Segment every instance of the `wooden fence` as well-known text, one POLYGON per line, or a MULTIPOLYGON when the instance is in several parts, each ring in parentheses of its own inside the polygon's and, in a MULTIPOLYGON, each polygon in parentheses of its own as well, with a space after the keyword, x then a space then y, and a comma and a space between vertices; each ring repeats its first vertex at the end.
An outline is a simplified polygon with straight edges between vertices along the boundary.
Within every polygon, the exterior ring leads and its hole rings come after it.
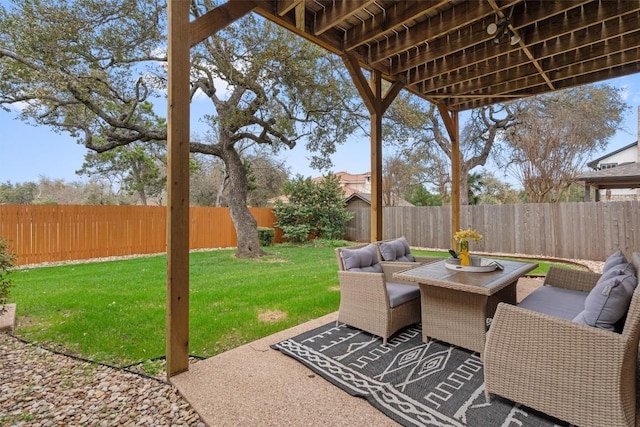
MULTIPOLYGON (((605 260, 608 255, 619 249, 628 255, 634 251, 640 251, 640 201, 621 201, 617 202, 600 202, 544 204, 479 205, 462 207, 460 224, 462 228, 476 228, 484 237, 480 243, 471 242, 471 250, 494 253, 513 253, 573 259, 605 260)), ((389 207, 383 209, 383 235, 385 239, 404 235, 412 246, 432 248, 449 248, 451 244, 451 211, 449 206, 441 207, 389 207)), ((370 231, 370 209, 353 209, 355 215, 347 228, 347 239, 357 241, 369 241, 370 231)))
MULTIPOLYGON (((607 202, 463 206, 461 216, 461 226, 475 228, 485 237, 479 244, 471 242, 471 250, 500 253, 513 253, 575 259, 603 260, 618 248, 628 254, 633 251, 640 251, 640 202, 636 201, 607 202)), ((0 236, 6 239, 11 249, 17 256, 17 265, 140 254, 166 253, 166 207, 119 206, 31 205, 0 205, 0 236)), ((441 207, 391 207, 383 209, 383 235, 385 239, 404 235, 412 246, 445 249, 450 247, 450 232, 451 212, 449 206, 441 207)), ((191 207, 190 212, 190 249, 235 247, 237 242, 234 228, 227 208, 191 207)), ((347 229, 347 240, 369 241, 370 229, 370 210, 366 208, 354 208, 355 215, 347 229)), ((260 226, 273 227, 275 217, 271 208, 250 208, 260 226)), ((276 230, 276 242, 282 241, 280 230, 276 230)))
MULTIPOLYGON (((132 206, 39 205, 0 205, 0 234, 16 256, 18 265, 140 254, 166 253, 166 207, 132 206)), ((233 247, 237 245, 236 234, 227 208, 190 207, 190 249, 233 247)), ((250 210, 260 226, 272 227, 276 219, 271 208, 251 208, 250 210)), ((276 242, 280 240, 281 235, 277 229, 276 242)))

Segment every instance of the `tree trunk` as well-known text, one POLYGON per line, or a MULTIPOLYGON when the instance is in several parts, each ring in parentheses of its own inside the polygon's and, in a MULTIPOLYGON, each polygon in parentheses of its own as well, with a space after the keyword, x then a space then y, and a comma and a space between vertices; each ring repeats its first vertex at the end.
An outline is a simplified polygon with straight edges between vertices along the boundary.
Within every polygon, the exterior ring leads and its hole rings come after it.
POLYGON ((469 205, 469 197, 468 192, 469 188, 468 186, 469 172, 465 165, 461 165, 459 178, 460 177, 459 189, 460 191, 460 205, 463 206, 469 205))
POLYGON ((223 176, 218 187, 215 204, 216 207, 220 207, 222 206, 223 198, 224 191, 228 183, 228 175, 225 168, 223 172, 223 176))
POLYGON ((146 192, 144 186, 140 177, 141 173, 137 165, 134 161, 131 167, 132 167, 132 171, 136 188, 140 202, 143 206, 147 206, 147 201, 146 192))
POLYGON ((235 150, 232 143, 223 145, 222 155, 229 178, 229 186, 228 201, 231 218, 235 228, 237 237, 237 246, 236 257, 241 258, 256 258, 267 254, 261 249, 257 227, 257 222, 247 207, 247 200, 248 188, 247 184, 246 171, 239 155, 235 150))

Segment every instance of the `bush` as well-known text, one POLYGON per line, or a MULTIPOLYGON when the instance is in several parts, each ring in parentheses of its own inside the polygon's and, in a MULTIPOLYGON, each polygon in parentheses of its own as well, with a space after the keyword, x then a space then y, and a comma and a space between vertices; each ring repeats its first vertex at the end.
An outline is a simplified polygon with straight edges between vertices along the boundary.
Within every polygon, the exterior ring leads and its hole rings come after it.
POLYGON ((309 239, 320 238, 330 240, 343 239, 348 221, 353 217, 353 213, 347 210, 343 191, 340 186, 339 179, 334 175, 330 174, 320 181, 315 182, 308 178, 298 176, 284 185, 284 193, 287 198, 287 202, 277 201, 274 210, 277 220, 277 226, 283 230, 284 236, 294 242, 303 242, 309 239))
POLYGON ((275 231, 273 228, 265 227, 258 227, 258 232, 260 244, 264 247, 273 245, 272 244, 275 236, 275 231))
POLYGON ((0 313, 4 312, 6 303, 8 302, 10 287, 13 285, 11 280, 7 277, 10 272, 10 270, 15 264, 15 256, 9 250, 4 239, 0 237, 0 313))

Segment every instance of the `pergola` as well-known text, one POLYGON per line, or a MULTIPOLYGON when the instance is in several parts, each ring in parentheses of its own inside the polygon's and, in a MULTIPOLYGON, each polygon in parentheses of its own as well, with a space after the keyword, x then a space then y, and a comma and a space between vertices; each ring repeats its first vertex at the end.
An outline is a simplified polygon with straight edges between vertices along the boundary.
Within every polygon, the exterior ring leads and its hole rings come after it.
POLYGON ((452 235, 459 227, 459 112, 488 105, 640 72, 640 0, 229 0, 194 21, 190 21, 188 0, 169 0, 168 158, 167 371, 168 378, 188 369, 189 261, 189 166, 189 56, 191 47, 248 13, 254 12, 341 56, 371 116, 371 166, 372 190, 371 240, 382 239, 382 115, 403 88, 437 105, 452 143, 452 235), (390 84, 383 93, 383 79, 390 84))

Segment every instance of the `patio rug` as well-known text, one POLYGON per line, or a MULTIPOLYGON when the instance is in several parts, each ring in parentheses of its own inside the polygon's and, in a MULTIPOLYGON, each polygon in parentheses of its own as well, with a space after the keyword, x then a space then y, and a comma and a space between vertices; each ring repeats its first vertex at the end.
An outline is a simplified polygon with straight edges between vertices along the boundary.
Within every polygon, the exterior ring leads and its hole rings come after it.
POLYGON ((367 399, 369 403, 400 424, 406 426, 470 426, 474 427, 513 426, 531 426, 535 427, 566 426, 567 424, 493 395, 490 405, 486 402, 483 383, 483 366, 478 354, 438 341, 422 342, 420 325, 405 328, 388 341, 387 347, 382 346, 382 340, 362 331, 343 325, 336 326, 334 322, 273 345, 272 348, 296 359, 327 380, 352 395, 367 399))

